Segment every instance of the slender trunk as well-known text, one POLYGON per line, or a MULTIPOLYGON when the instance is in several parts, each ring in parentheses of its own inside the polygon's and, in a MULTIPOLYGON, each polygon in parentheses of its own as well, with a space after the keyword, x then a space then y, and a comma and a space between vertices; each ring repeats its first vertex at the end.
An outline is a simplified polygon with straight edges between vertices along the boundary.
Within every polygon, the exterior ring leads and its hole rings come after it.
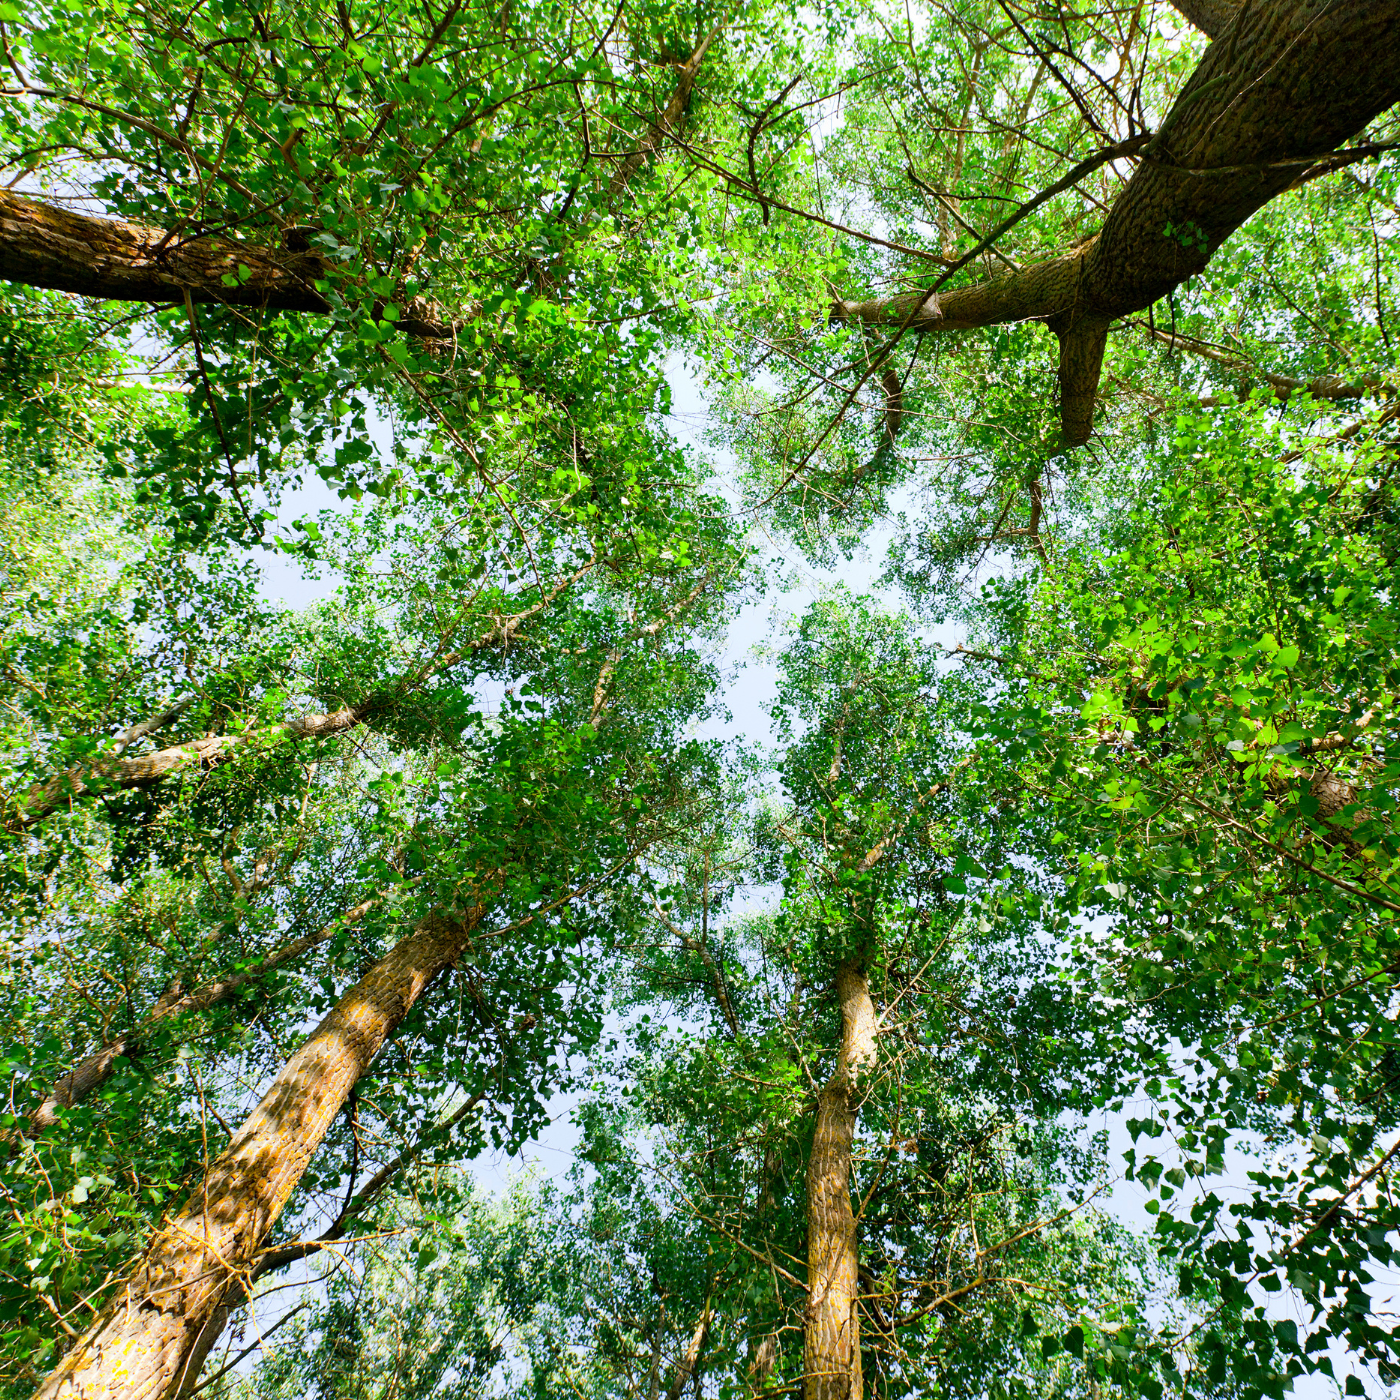
POLYGON ((710 1320, 710 1306, 708 1299, 696 1324, 686 1350, 666 1391, 666 1400, 679 1400, 687 1382, 695 1372, 698 1361, 708 1335, 710 1320))
MULTIPOLYGON (((180 772, 210 770, 249 750, 275 751, 279 746, 301 741, 333 738, 394 709, 405 697, 465 659, 489 648, 509 646, 524 623, 544 611, 560 595, 594 569, 598 556, 567 576, 537 602, 515 614, 496 618, 488 629, 459 648, 437 656, 416 671, 355 705, 328 712, 308 713, 287 722, 237 734, 209 735, 132 758, 121 757, 121 751, 145 725, 120 735, 117 750, 87 769, 75 767, 52 777, 6 803, 4 827, 12 831, 24 830, 67 802, 92 790, 93 783, 123 789, 149 788, 180 772)), ((660 621, 638 630, 637 635, 651 634, 703 590, 703 581, 660 621)), ((163 723, 173 711, 159 718, 163 723)))
POLYGON ((262 1100, 183 1206, 158 1229, 140 1263, 84 1336, 36 1393, 36 1400, 150 1400, 178 1391, 213 1317, 232 1292, 241 1295, 266 1234, 281 1213, 322 1138, 382 1044, 437 975, 462 954, 485 909, 480 905, 461 918, 430 914, 343 997, 280 1072, 262 1100))
POLYGON ((819 1096, 816 1129, 807 1180, 809 1300, 806 1313, 804 1400, 861 1400, 862 1380, 857 1303, 858 1265, 856 1226, 851 1203, 852 1144, 857 1121, 855 1094, 859 1074, 874 1064, 876 1019, 865 972, 854 965, 843 965, 835 975, 843 1025, 836 1069, 819 1096))

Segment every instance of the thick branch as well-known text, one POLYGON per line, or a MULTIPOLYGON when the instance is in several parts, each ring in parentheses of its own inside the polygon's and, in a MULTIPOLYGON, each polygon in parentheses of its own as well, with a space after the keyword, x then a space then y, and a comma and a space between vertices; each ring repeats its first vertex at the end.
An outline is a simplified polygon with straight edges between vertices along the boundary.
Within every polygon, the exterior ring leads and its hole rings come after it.
POLYGON ((153 786, 178 772, 211 770, 241 753, 309 739, 330 738, 355 727, 383 703, 376 699, 328 713, 311 713, 280 725, 229 735, 212 735, 174 745, 145 755, 100 763, 89 769, 72 768, 32 788, 16 801, 17 810, 4 824, 13 830, 29 827, 72 798, 88 793, 94 784, 103 783, 106 787, 126 790, 153 786))
POLYGON ((720 31, 716 29, 700 43, 686 62, 678 66, 676 84, 666 105, 658 114, 636 149, 625 157, 611 182, 610 193, 616 195, 654 153, 666 138, 679 132, 703 58, 720 31))
MULTIPOLYGON (((318 254, 285 246, 269 247, 220 235, 184 235, 138 223, 90 216, 0 190, 0 279, 75 293, 97 299, 162 303, 191 301, 279 311, 328 312, 331 306, 316 285, 334 275, 330 264, 318 254)), ((402 333, 425 338, 451 338, 459 325, 432 316, 430 307, 413 307, 393 325, 402 333)))
POLYGON ((242 753, 305 740, 332 738, 392 709, 409 693, 473 654, 495 646, 508 646, 524 622, 538 614, 596 566, 596 558, 567 576, 538 602, 516 614, 496 620, 488 630, 459 649, 437 656, 396 687, 386 688, 358 704, 331 712, 308 714, 279 725, 238 734, 206 736, 134 758, 102 759, 88 769, 74 767, 32 787, 14 802, 15 810, 3 823, 10 830, 24 830, 66 802, 89 791, 96 784, 119 789, 148 788, 181 771, 208 771, 242 753))
POLYGON ((1064 437, 1067 445, 1085 441, 1093 421, 1085 409, 1085 381, 1095 365, 1090 337, 1066 351, 1064 333, 1143 311, 1204 268, 1213 252, 1252 214, 1297 182, 1308 169, 1400 98, 1400 0, 1283 0, 1240 7, 1223 41, 1210 46, 1095 237, 1063 255, 932 297, 919 291, 870 302, 838 301, 832 309, 835 319, 905 327, 918 332, 957 330, 1019 320, 1046 318, 1062 339, 1064 437))

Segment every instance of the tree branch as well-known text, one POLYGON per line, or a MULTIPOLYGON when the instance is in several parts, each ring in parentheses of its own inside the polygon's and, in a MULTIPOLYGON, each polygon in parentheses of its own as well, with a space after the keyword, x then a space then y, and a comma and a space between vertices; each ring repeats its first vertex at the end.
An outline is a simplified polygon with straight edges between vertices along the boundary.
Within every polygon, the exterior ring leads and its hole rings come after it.
POLYGON ((1297 182, 1299 167, 1317 163, 1400 98, 1400 0, 1283 0, 1239 9, 1228 44, 1212 44, 1178 97, 1157 136, 1098 152, 1005 221, 984 243, 1103 162, 1140 149, 1141 163, 1115 202, 1098 234, 1065 254, 953 291, 920 291, 872 301, 837 301, 834 319, 892 325, 922 333, 966 329, 1013 321, 1044 318, 1061 338, 1061 396, 1065 446, 1084 442, 1092 428, 1092 399, 1102 355, 1098 326, 1145 309, 1204 268, 1216 249, 1252 214, 1297 182))

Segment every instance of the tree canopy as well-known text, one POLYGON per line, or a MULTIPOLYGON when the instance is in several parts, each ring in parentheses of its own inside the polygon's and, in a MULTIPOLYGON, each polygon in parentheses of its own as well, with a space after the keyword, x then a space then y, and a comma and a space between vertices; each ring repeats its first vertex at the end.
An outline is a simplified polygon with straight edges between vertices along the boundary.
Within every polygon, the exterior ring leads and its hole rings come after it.
POLYGON ((1400 5, 1390 0, 825 0, 817 5, 359 0, 0 2, 0 793, 5 1101, 0 1107, 0 1387, 14 1396, 553 1399, 1272 1396, 1317 1385, 1379 1396, 1400 1379, 1391 1289, 1400 1131, 1397 560, 1400 5), (493 1193, 473 1165, 550 1133, 571 1161, 493 1193), (765 734, 730 713, 762 675, 774 681, 765 734), (672 411, 682 378, 702 386, 705 426, 686 433, 672 411), (864 550, 882 571, 870 592, 844 578, 864 550))

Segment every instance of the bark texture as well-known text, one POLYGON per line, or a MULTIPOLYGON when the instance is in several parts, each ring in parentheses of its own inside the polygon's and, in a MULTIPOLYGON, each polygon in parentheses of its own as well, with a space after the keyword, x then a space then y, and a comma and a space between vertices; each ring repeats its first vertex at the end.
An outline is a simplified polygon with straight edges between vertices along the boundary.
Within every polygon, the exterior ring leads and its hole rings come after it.
MULTIPOLYGON (((331 306, 315 284, 334 275, 329 263, 306 247, 304 232, 291 231, 280 246, 267 246, 222 235, 191 235, 134 222, 92 216, 0 190, 0 279, 108 300, 218 304, 275 311, 328 312, 331 306)), ((441 320, 426 303, 416 303, 393 325, 400 333, 426 338, 451 338, 458 324, 441 320)))
MULTIPOLYGON (((262 1251, 238 1287, 231 1289, 216 1307, 190 1349, 183 1370, 184 1380, 177 1394, 181 1400, 201 1389, 201 1373, 210 1353, 219 1340, 233 1314, 248 1300, 256 1283, 266 1275, 285 1268, 344 1238, 369 1206, 375 1202, 386 1187, 430 1147, 445 1138, 451 1129, 479 1107, 486 1094, 480 1091, 461 1105, 449 1119, 422 1135, 416 1143, 400 1152, 374 1174, 349 1200, 329 1227, 314 1240, 294 1241, 262 1251)), ((167 1400, 178 1400, 176 1392, 171 1391, 167 1400)))
POLYGON ((1233 19, 1240 6, 1240 0, 1172 0, 1173 7, 1197 28, 1211 38, 1217 37, 1233 19))
POLYGON ((464 917, 430 914, 343 997, 280 1072, 262 1100, 178 1211, 158 1230, 141 1262, 102 1314, 35 1394, 37 1400, 152 1400, 179 1391, 222 1303, 245 1288, 264 1238, 281 1213, 321 1139, 382 1044, 437 975, 463 953, 485 909, 480 905, 464 917))
POLYGON ((0 278, 104 299, 161 302, 183 302, 187 293, 192 301, 284 310, 326 312, 330 306, 315 289, 316 280, 327 275, 327 265, 315 253, 266 248, 225 237, 188 237, 142 224, 89 216, 0 190, 0 278), (241 263, 251 275, 240 283, 238 271, 241 263))
POLYGON ((1067 445, 1085 441, 1092 427, 1092 393, 1102 356, 1100 332, 1110 321, 1144 310, 1201 270, 1228 236, 1264 205, 1314 171, 1317 163, 1400 98, 1400 0, 1279 0, 1240 5, 1201 60, 1096 236, 1064 254, 966 287, 869 301, 837 301, 832 312, 837 320, 900 325, 918 332, 964 330, 1012 321, 1045 318, 1060 339, 1063 428, 1067 445))
POLYGON ((819 1096, 816 1128, 807 1179, 808 1254, 808 1285, 810 1293, 805 1322, 804 1400, 861 1400, 862 1382, 858 1311, 858 1259, 856 1225, 851 1202, 852 1145, 858 1117, 855 1096, 859 1074, 874 1064, 877 1020, 864 970, 846 964, 837 971, 836 986, 843 1024, 836 1069, 819 1096))

